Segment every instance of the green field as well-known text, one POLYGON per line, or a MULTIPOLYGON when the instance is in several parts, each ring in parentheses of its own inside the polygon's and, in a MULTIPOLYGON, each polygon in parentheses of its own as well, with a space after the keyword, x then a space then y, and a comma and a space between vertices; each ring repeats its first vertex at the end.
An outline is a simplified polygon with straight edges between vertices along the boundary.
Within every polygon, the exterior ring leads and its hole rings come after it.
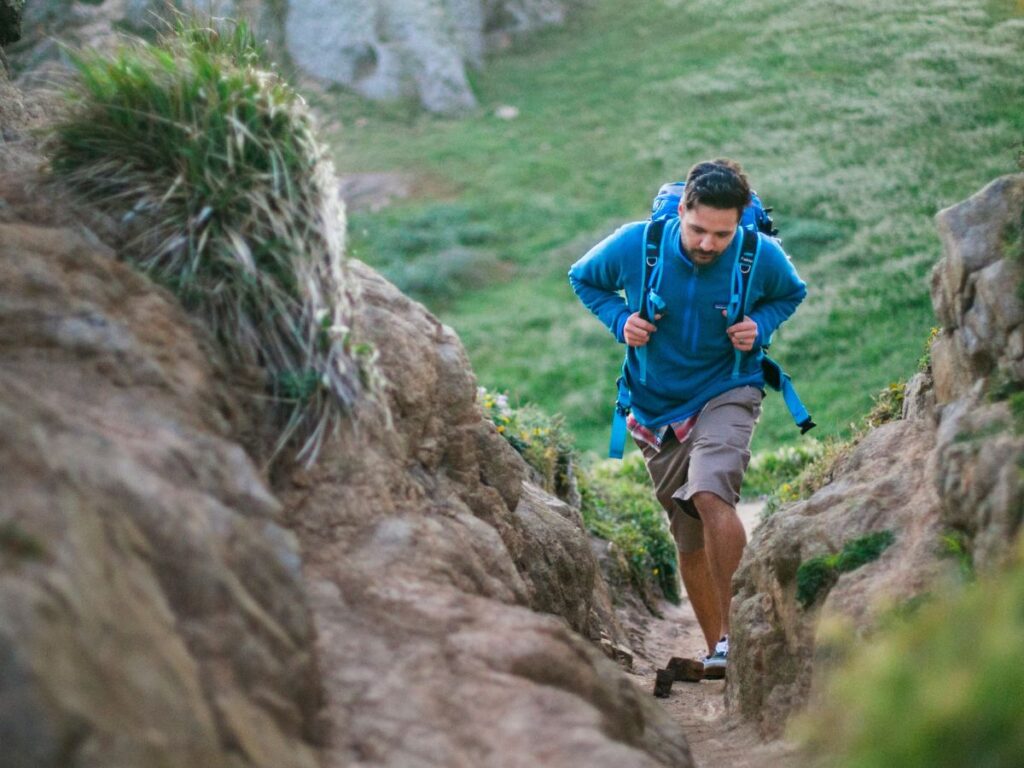
MULTIPOLYGON (((790 370, 824 435, 846 433, 849 423, 869 408, 872 393, 915 370, 933 320, 928 293, 928 273, 941 252, 932 221, 935 212, 970 195, 997 175, 1015 171, 1024 130, 1024 4, 1017 2, 861 2, 757 0, 728 6, 708 0, 589 0, 564 28, 535 35, 490 60, 473 78, 481 108, 460 121, 424 115, 410 103, 374 105, 346 93, 332 93, 316 105, 333 120, 330 135, 339 172, 398 171, 415 175, 417 195, 376 214, 350 215, 350 253, 378 267, 459 331, 481 383, 564 414, 581 447, 603 452, 621 347, 576 300, 564 277, 570 264, 621 222, 643 217, 660 182, 681 177, 698 160, 725 154, 743 162, 759 194, 774 207, 785 245, 810 289, 809 299, 776 337, 773 353, 790 370), (499 105, 515 106, 519 117, 503 121, 494 114, 499 105)), ((780 397, 770 395, 754 449, 798 439, 780 397)))

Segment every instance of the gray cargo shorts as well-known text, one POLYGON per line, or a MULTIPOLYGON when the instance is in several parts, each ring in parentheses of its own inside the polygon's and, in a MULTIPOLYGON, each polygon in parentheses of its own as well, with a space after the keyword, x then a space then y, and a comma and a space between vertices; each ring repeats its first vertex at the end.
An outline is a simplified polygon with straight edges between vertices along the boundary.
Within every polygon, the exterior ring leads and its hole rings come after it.
POLYGON ((692 499, 697 492, 712 492, 734 507, 739 502, 742 479, 750 459, 750 443, 755 425, 760 416, 764 392, 757 387, 745 386, 730 390, 710 400, 701 411, 691 433, 680 444, 671 428, 667 430, 660 450, 640 441, 635 441, 642 452, 659 502, 668 514, 670 529, 679 551, 686 554, 704 547, 703 525, 692 499))

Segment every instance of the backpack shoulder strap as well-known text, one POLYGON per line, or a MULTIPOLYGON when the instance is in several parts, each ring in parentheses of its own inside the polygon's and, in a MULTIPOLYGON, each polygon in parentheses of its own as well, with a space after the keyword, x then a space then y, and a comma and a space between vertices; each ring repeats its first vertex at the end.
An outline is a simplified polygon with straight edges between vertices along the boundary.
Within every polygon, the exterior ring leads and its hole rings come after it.
MULTIPOLYGON (((666 220, 658 219, 647 222, 644 232, 641 291, 638 300, 638 310, 642 318, 649 321, 650 317, 648 296, 650 292, 651 276, 661 257, 662 243, 666 220)), ((623 363, 622 372, 617 382, 617 397, 613 415, 608 457, 622 459, 627 434, 626 421, 631 405, 631 396, 626 381, 626 372, 628 361, 628 349, 623 363)), ((642 383, 646 383, 647 353, 646 347, 639 347, 636 351, 639 368, 639 378, 642 383)))
POLYGON ((642 318, 648 321, 651 319, 647 300, 650 289, 651 274, 661 258, 662 242, 666 219, 651 220, 645 228, 643 252, 642 280, 639 311, 642 318))
POLYGON ((756 265, 760 247, 760 239, 757 233, 745 228, 742 230, 743 236, 737 267, 740 276, 741 286, 737 322, 746 314, 749 287, 754 269, 756 265))
MULTIPOLYGON (((658 309, 664 308, 664 303, 651 289, 652 274, 658 270, 663 248, 663 238, 665 227, 665 219, 650 221, 645 230, 643 255, 642 278, 639 313, 644 320, 651 322, 658 309)), ((647 370, 647 349, 645 345, 636 349, 638 368, 638 377, 641 384, 646 384, 647 370)))
MULTIPOLYGON (((754 231, 741 227, 742 239, 739 253, 734 264, 732 282, 732 293, 727 312, 727 327, 740 322, 746 314, 750 282, 756 266, 760 249, 760 236, 754 231)), ((731 378, 738 378, 744 353, 736 349, 731 378)))

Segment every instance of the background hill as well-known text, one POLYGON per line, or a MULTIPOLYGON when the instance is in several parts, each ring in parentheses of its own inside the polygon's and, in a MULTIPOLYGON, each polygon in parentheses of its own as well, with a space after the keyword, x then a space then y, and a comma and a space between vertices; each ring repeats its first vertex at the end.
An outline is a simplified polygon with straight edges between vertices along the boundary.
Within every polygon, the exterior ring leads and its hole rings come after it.
MULTIPOLYGON (((352 254, 375 265, 456 328, 482 384, 565 414, 582 447, 603 452, 620 349, 574 298, 564 278, 569 264, 623 221, 643 217, 660 182, 682 176, 694 161, 722 154, 739 159, 776 215, 786 246, 812 290, 809 300, 776 338, 776 354, 793 375, 821 427, 817 435, 844 433, 881 387, 913 372, 933 321, 926 278, 940 251, 932 215, 1014 166, 1024 132, 1024 7, 1011 1, 864 3, 764 0, 726 9, 712 2, 590 0, 563 28, 540 33, 490 61, 472 80, 481 108, 457 122, 423 114, 413 102, 376 106, 344 93, 328 93, 320 106, 337 119, 330 129, 340 173, 401 171, 409 197, 383 210, 351 214, 352 254)), ((754 449, 797 439, 780 398, 770 397, 754 449)))

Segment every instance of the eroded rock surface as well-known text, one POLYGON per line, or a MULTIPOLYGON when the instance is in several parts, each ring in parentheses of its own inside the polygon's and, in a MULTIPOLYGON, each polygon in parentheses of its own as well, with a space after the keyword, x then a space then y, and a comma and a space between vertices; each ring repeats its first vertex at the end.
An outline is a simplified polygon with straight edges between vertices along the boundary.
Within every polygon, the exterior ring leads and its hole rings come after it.
POLYGON ((596 647, 571 630, 597 638, 609 628, 610 609, 577 512, 528 482, 528 473, 515 452, 482 417, 475 402, 475 383, 454 333, 367 268, 358 269, 365 305, 356 330, 374 340, 393 387, 390 393, 391 426, 382 409, 367 408, 311 472, 294 474, 282 496, 292 525, 302 540, 326 679, 330 765, 688 765, 688 751, 678 729, 596 647))
POLYGON ((819 648, 818 630, 823 620, 840 623, 852 634, 868 632, 880 614, 907 601, 928 588, 949 566, 938 558, 940 539, 940 505, 933 484, 935 427, 930 419, 889 423, 868 435, 837 470, 833 480, 809 499, 779 511, 755 530, 735 579, 727 698, 730 708, 757 722, 764 736, 779 736, 788 716, 808 699, 817 654, 828 654, 828 648, 819 648), (847 543, 879 531, 893 531, 896 541, 874 562, 842 575, 824 598, 805 608, 797 600, 797 569, 813 557, 840 552, 847 543))
POLYGON ((727 694, 729 708, 755 720, 766 737, 780 734, 789 715, 806 703, 822 669, 837 651, 838 637, 865 637, 887 612, 941 586, 957 569, 948 542, 961 541, 962 553, 978 570, 994 566, 1011 551, 1024 513, 1024 436, 1009 403, 1024 390, 1024 308, 1019 287, 1024 279, 1024 174, 998 179, 972 198, 937 215, 944 256, 932 273, 932 300, 943 329, 932 345, 931 368, 907 384, 903 418, 871 432, 835 470, 834 478, 809 499, 779 511, 755 532, 734 582, 730 670, 727 694), (886 529, 895 535, 894 543, 876 560, 840 576, 825 598, 803 607, 796 598, 798 567, 815 556, 839 553, 848 542, 886 529))
POLYGON ((219 382, 208 351, 172 298, 114 259, 111 252, 79 231, 8 222, 0 225, 0 584, 0 764, 14 766, 207 765, 316 766, 316 717, 321 705, 312 620, 305 600, 297 541, 280 523, 281 508, 243 449, 230 437, 246 420, 219 382))

